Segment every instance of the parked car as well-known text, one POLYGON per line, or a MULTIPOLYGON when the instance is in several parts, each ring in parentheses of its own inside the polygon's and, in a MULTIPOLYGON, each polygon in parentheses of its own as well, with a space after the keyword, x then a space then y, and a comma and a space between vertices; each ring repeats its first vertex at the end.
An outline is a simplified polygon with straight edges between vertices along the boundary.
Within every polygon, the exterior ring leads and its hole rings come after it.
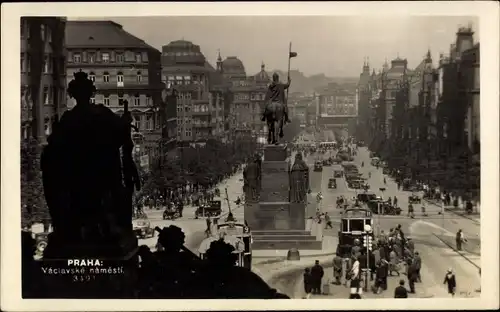
POLYGON ((316 161, 314 165, 314 171, 319 172, 321 172, 323 170, 323 166, 321 161, 316 161))
POLYGON ((328 184, 328 188, 333 189, 331 188, 336 189, 337 187, 337 183, 335 178, 330 178, 328 184))
POLYGON ((142 239, 150 237, 154 237, 155 233, 155 232, 154 228, 152 228, 149 220, 145 219, 136 219, 132 222, 133 226, 133 230, 137 237, 142 239))

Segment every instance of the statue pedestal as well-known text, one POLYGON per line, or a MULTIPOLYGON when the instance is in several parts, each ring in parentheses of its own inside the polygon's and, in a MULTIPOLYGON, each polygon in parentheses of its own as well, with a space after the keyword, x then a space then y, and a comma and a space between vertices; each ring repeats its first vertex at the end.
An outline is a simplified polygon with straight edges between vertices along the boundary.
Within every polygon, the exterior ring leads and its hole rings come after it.
POLYGON ((252 249, 256 250, 269 249, 284 249, 297 248, 301 250, 313 249, 317 250, 322 248, 322 242, 317 240, 310 232, 305 230, 305 203, 292 203, 289 201, 290 191, 290 164, 287 160, 287 148, 283 145, 269 145, 264 148, 264 159, 261 165, 261 186, 259 202, 247 203, 245 209, 245 219, 248 223, 252 231, 253 240, 252 249))

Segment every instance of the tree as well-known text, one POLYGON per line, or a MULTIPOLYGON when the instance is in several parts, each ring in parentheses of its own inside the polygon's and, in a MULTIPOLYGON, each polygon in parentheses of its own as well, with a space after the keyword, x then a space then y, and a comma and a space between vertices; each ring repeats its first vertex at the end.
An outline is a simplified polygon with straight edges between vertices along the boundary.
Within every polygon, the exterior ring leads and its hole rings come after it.
POLYGON ((32 139, 27 142, 21 142, 21 193, 22 215, 22 223, 24 224, 32 222, 41 222, 51 218, 45 201, 42 177, 40 167, 40 154, 38 151, 37 140, 32 139))

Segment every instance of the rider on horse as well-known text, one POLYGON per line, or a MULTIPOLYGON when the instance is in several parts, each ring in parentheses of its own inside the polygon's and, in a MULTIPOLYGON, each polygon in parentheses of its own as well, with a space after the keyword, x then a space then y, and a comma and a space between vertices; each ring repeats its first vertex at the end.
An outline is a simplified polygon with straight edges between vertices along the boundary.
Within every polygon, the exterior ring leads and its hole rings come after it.
MULTIPOLYGON (((288 117, 288 108, 285 99, 285 90, 289 88, 291 80, 288 76, 288 83, 284 84, 279 82, 279 76, 276 72, 273 75, 273 82, 269 85, 265 100, 266 104, 268 101, 273 102, 277 102, 282 105, 284 109, 284 113, 285 123, 290 121, 288 117)), ((267 110, 263 111, 262 121, 265 121, 266 117, 267 110)), ((267 105, 266 108, 267 109, 267 105)))

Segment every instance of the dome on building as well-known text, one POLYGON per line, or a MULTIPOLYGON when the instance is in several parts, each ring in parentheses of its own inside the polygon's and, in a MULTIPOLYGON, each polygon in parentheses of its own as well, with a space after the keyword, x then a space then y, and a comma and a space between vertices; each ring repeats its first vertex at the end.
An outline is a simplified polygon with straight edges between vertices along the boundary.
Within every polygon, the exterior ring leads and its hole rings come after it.
POLYGON ((262 61, 261 67, 261 71, 254 76, 254 79, 258 82, 266 82, 266 83, 270 81, 271 79, 267 72, 265 70, 265 65, 262 61))
POLYGON ((222 63, 222 67, 224 74, 234 74, 239 75, 246 76, 246 72, 243 63, 237 57, 233 56, 228 56, 222 63))
POLYGON ((184 48, 189 48, 195 45, 192 42, 184 40, 178 40, 170 42, 167 46, 171 47, 184 48))

